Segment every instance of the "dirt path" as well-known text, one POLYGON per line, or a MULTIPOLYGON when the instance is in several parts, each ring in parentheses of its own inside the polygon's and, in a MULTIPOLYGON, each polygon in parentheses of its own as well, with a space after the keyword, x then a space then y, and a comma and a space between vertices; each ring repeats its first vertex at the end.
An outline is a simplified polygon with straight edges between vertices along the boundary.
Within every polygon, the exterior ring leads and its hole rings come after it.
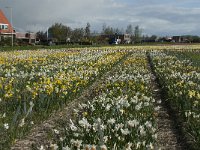
POLYGON ((191 149, 187 143, 187 142, 181 131, 181 124, 177 118, 177 114, 176 113, 170 106, 168 102, 165 98, 164 96, 164 92, 161 87, 160 87, 158 78, 157 78, 153 68, 153 64, 152 63, 149 55, 147 55, 148 63, 149 63, 148 66, 151 71, 151 75, 152 85, 154 92, 154 98, 156 99, 156 103, 155 105, 160 107, 160 109, 158 112, 157 122, 158 126, 158 144, 157 149, 166 150, 189 150, 191 149))

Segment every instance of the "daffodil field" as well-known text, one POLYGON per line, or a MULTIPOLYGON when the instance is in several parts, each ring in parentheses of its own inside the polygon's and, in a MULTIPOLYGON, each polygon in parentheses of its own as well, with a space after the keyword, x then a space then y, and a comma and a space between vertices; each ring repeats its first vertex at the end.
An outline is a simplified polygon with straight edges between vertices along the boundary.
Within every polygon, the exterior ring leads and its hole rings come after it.
POLYGON ((70 52, 63 50, 55 51, 57 50, 48 51, 42 50, 44 51, 36 51, 2 52, 1 55, 0 81, 1 119, 1 129, 0 136, 2 144, 17 137, 21 137, 32 125, 40 119, 47 116, 53 111, 61 107, 75 97, 78 93, 106 71, 111 68, 114 64, 125 56, 126 52, 119 52, 116 50, 94 50, 70 52))
MULTIPOLYGON (((151 53, 151 58, 152 56, 153 63, 155 66, 155 71, 158 76, 160 80, 161 84, 167 93, 168 100, 171 105, 172 106, 177 109, 180 114, 180 116, 184 119, 186 128, 186 132, 190 134, 191 138, 198 143, 200 143, 200 66, 196 66, 197 59, 199 62, 200 60, 200 55, 195 57, 195 65, 192 64, 194 63, 188 59, 190 58, 185 57, 185 59, 181 61, 175 56, 171 55, 162 52, 156 52, 156 51, 151 53)), ((185 52, 175 52, 180 55, 184 55, 185 52)))
POLYGON ((97 148, 106 149, 153 149, 154 147, 157 135, 156 131, 155 114, 158 108, 154 107, 155 100, 152 96, 150 74, 147 65, 146 56, 144 51, 135 51, 125 61, 118 66, 106 80, 102 86, 103 92, 98 96, 94 98, 91 102, 80 104, 78 109, 74 110, 76 116, 74 120, 70 120, 70 124, 66 129, 65 135, 58 144, 60 149, 64 148, 65 149, 99 149, 97 148))
POLYGON ((39 50, 32 50, 0 52, 0 149, 6 149, 16 143, 16 139, 23 139, 30 131, 33 128, 49 118, 51 114, 63 109, 71 102, 78 97, 94 83, 98 80, 104 80, 92 90, 98 94, 94 97, 92 97, 86 102, 80 102, 77 108, 73 110, 73 114, 64 125, 56 127, 49 136, 55 140, 51 145, 41 145, 37 148, 41 150, 51 148, 51 149, 72 150, 80 149, 87 150, 128 150, 159 149, 158 140, 158 124, 157 117, 159 113, 159 108, 157 105, 160 101, 156 99, 152 85, 152 73, 148 63, 152 63, 154 71, 164 92, 166 100, 172 108, 176 109, 180 118, 184 124, 183 129, 194 145, 200 145, 200 62, 200 56, 197 55, 200 51, 198 46, 178 46, 174 47, 170 46, 143 46, 133 47, 112 47, 90 48, 39 50), (151 62, 148 62, 149 55, 151 62))

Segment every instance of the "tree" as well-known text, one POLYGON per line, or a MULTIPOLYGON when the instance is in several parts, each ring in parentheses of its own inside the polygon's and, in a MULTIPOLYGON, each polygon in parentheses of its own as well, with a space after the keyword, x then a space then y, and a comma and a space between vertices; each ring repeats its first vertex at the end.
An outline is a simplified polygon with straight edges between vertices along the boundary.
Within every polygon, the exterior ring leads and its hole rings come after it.
POLYGON ((150 42, 156 42, 157 36, 156 35, 152 35, 149 39, 150 42))
POLYGON ((138 25, 135 27, 134 34, 134 39, 135 43, 140 43, 141 41, 141 30, 138 25))
POLYGON ((109 26, 107 28, 106 26, 105 33, 105 34, 110 35, 115 34, 115 32, 113 28, 109 26))
POLYGON ((199 43, 200 41, 200 37, 198 36, 193 36, 193 38, 192 42, 195 43, 199 43))
POLYGON ((55 24, 51 26, 48 30, 49 33, 52 37, 53 38, 57 40, 58 42, 65 41, 66 41, 67 37, 70 37, 71 35, 71 28, 64 25, 60 23, 55 23, 55 24))
POLYGON ((72 33, 71 40, 74 42, 79 42, 83 39, 84 35, 84 29, 82 28, 78 28, 74 29, 72 33))
POLYGON ((114 29, 113 29, 115 34, 120 34, 121 33, 120 29, 116 28, 114 29))
POLYGON ((120 34, 124 34, 125 33, 124 28, 121 28, 120 30, 120 34))
POLYGON ((131 24, 130 23, 127 27, 126 32, 128 34, 133 35, 133 28, 131 24))
POLYGON ((86 39, 89 39, 90 37, 90 24, 88 22, 85 29, 85 35, 86 39))
POLYGON ((66 26, 65 31, 66 38, 70 38, 72 33, 72 29, 70 27, 66 26))
POLYGON ((133 26, 130 24, 129 24, 126 29, 126 34, 130 34, 131 41, 135 40, 134 39, 133 30, 133 26))
POLYGON ((2 46, 9 46, 11 42, 11 38, 9 37, 1 37, 0 44, 2 46))
POLYGON ((40 40, 41 41, 47 40, 46 39, 46 33, 45 33, 42 31, 38 31, 36 34, 36 38, 40 40))
POLYGON ((105 34, 106 27, 107 27, 105 23, 104 23, 102 27, 102 32, 100 33, 105 34))
POLYGON ((116 33, 115 31, 117 30, 109 26, 106 26, 106 24, 103 24, 102 30, 102 34, 107 35, 112 35, 116 33))

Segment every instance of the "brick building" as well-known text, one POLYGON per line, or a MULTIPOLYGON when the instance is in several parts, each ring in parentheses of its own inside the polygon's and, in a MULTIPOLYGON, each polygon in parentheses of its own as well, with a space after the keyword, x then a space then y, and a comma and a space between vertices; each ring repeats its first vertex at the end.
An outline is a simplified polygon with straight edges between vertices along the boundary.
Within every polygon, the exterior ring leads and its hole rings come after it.
POLYGON ((13 33, 13 36, 15 36, 15 31, 12 26, 11 24, 6 17, 2 10, 0 10, 0 40, 1 42, 1 38, 4 37, 11 37, 13 33))

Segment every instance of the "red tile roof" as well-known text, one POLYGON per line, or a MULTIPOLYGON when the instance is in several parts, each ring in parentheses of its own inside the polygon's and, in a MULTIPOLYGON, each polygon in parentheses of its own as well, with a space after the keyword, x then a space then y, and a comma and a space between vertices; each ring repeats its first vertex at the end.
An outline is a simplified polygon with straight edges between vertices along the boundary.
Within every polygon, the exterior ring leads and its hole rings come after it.
MULTIPOLYGON (((12 27, 10 23, 4 14, 2 10, 0 10, 0 24, 8 24, 8 29, 0 29, 0 34, 11 33, 12 33, 13 28, 12 27)), ((13 30, 13 32, 14 32, 14 31, 13 30)))

